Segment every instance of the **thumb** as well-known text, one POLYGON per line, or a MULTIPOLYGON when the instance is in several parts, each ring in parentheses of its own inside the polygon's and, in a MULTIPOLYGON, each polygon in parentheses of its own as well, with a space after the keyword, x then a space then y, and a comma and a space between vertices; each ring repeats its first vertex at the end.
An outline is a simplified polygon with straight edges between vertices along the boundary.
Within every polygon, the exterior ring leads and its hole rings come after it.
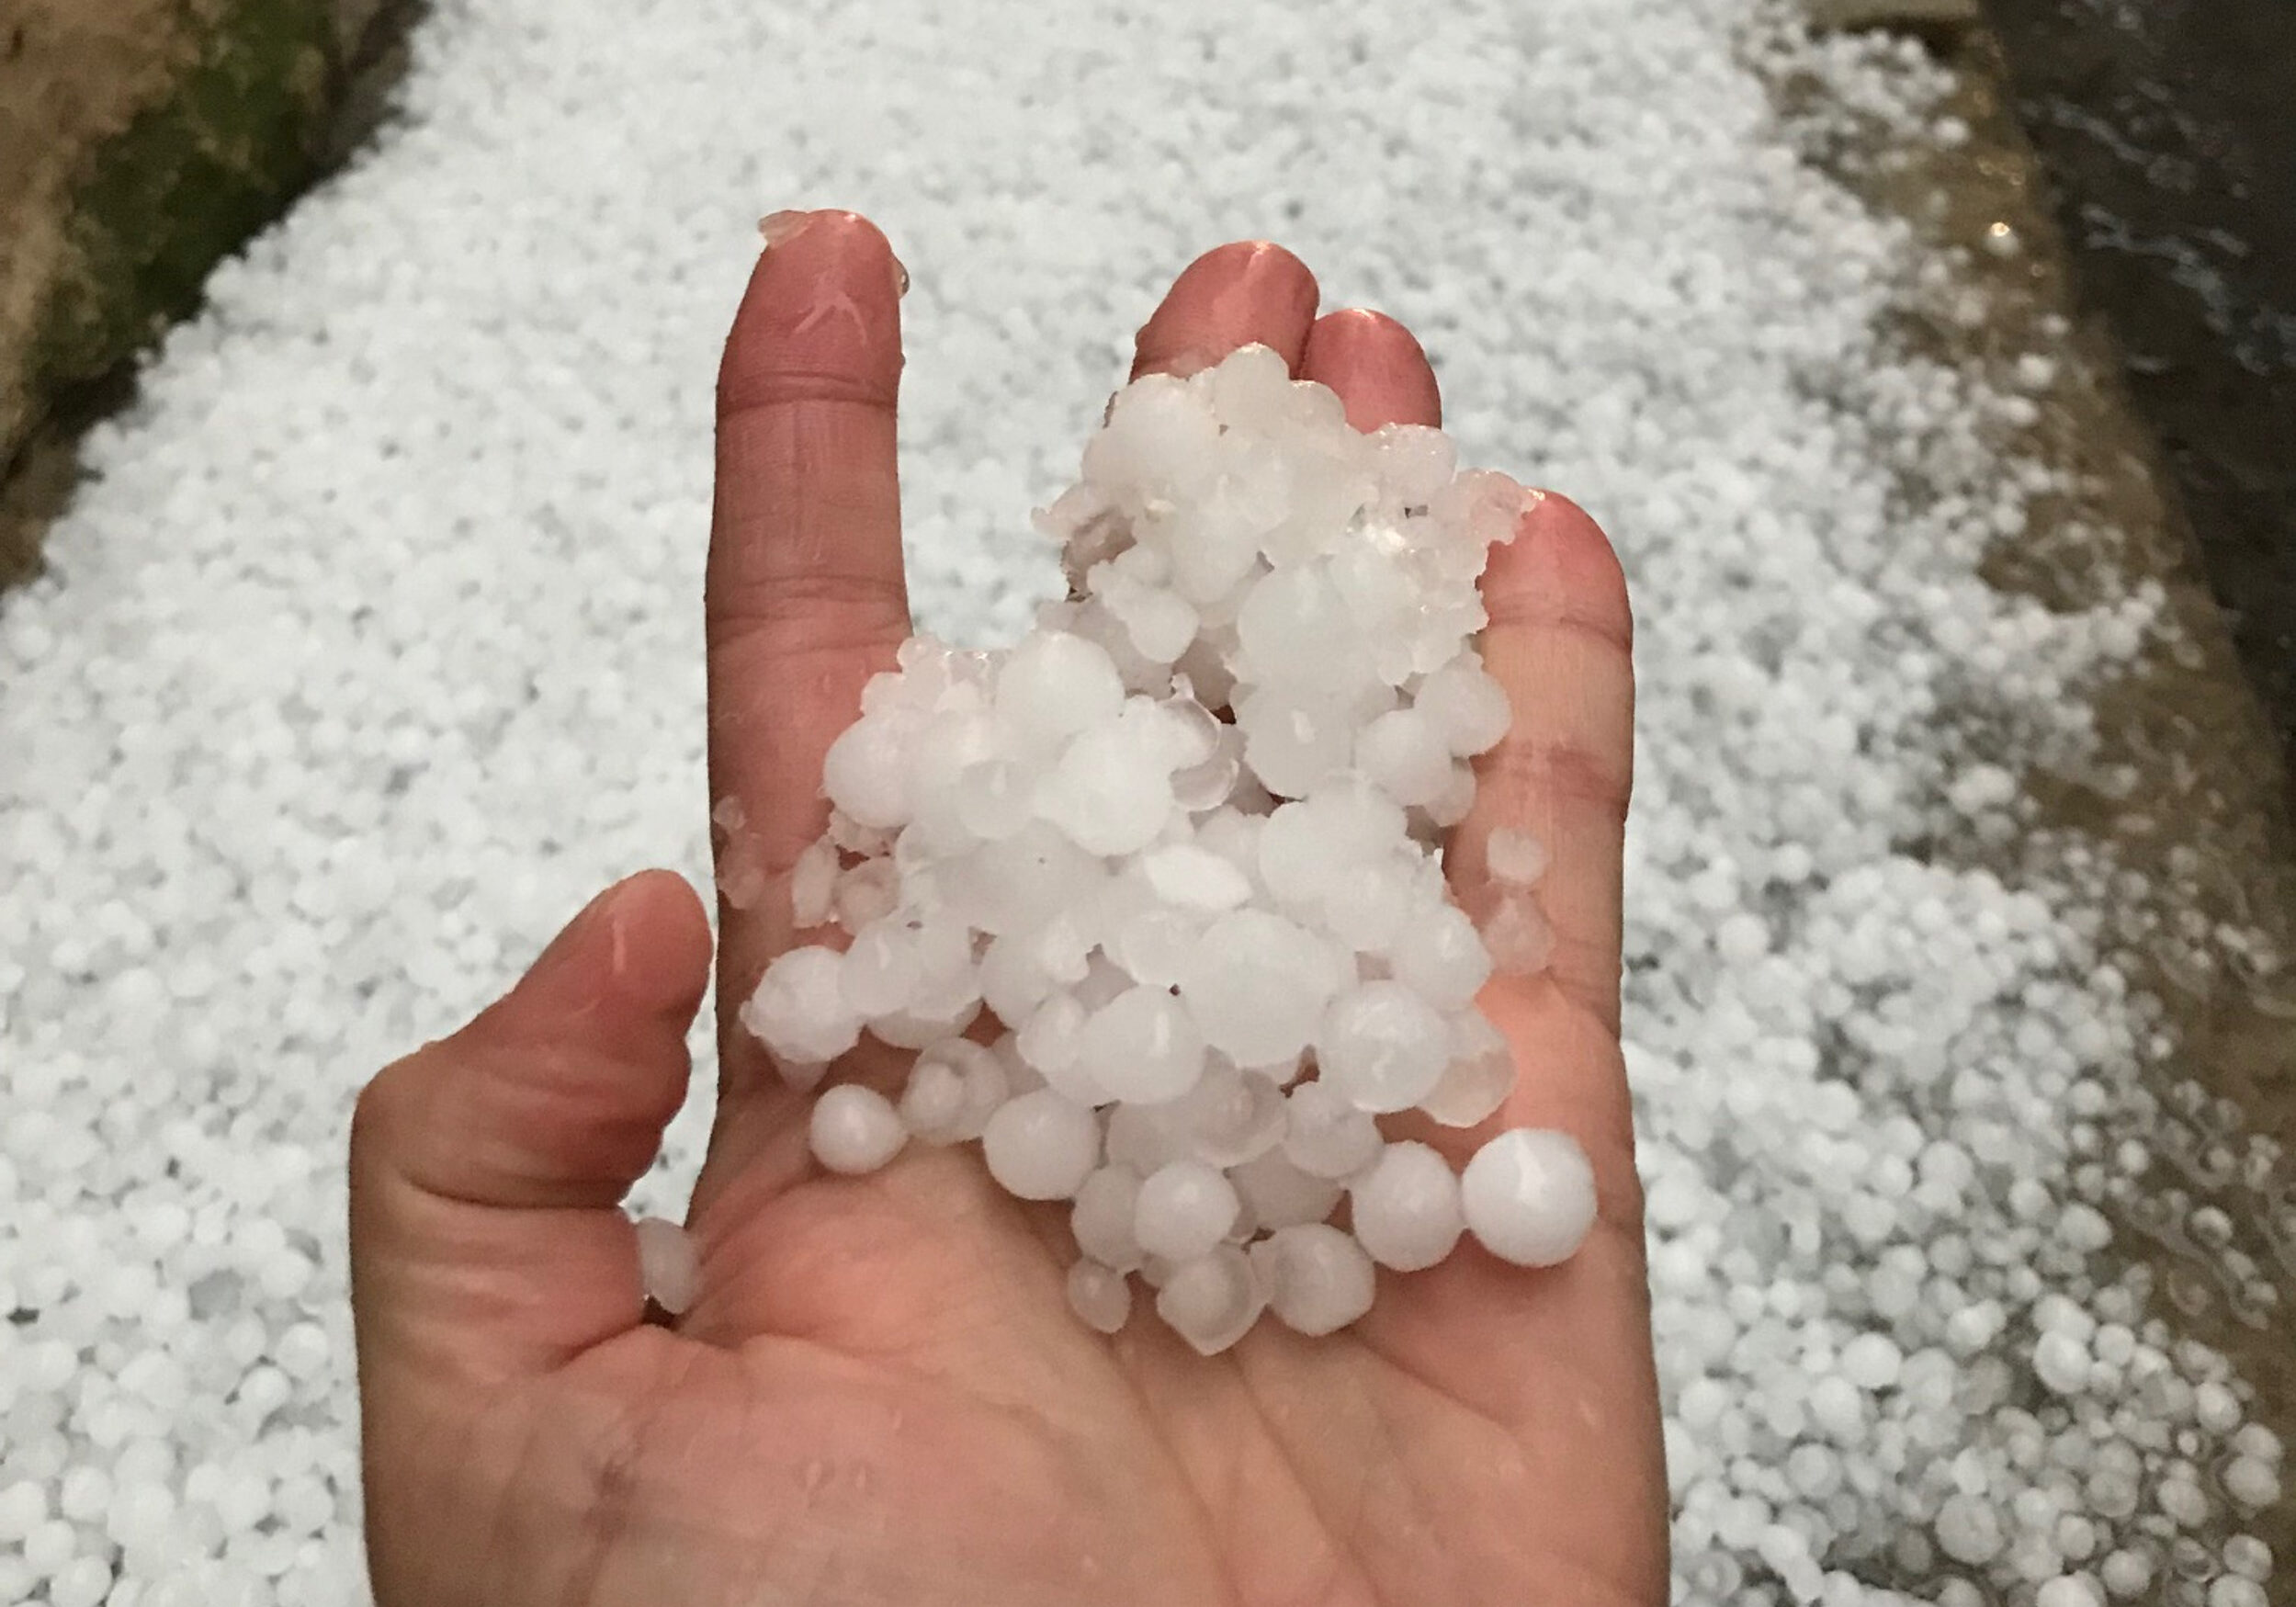
POLYGON ((638 1323, 644 1307, 634 1231, 617 1205, 657 1154, 663 1128, 684 1101, 690 1068, 684 1040, 707 979, 712 938, 696 892, 674 873, 650 870, 608 888, 563 930, 513 990, 458 1032, 385 1069, 362 1092, 352 1126, 350 1161, 350 1229, 354 1306, 363 1377, 371 1388, 403 1364, 430 1376, 518 1375, 546 1369, 638 1323))

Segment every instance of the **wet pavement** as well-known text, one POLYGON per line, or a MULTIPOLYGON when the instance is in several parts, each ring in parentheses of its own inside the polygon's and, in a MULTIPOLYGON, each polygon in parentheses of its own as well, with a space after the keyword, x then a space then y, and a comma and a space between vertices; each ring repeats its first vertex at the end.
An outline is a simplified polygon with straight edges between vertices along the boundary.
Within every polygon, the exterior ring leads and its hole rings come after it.
POLYGON ((2053 210, 2074 257, 2078 306, 2108 322, 2123 355, 2123 379, 2138 410, 2158 436, 2215 598, 2229 612, 2240 662, 2268 710, 2285 758, 2296 754, 2296 6, 2284 0, 1988 0, 1987 10, 2007 60, 2017 116, 2044 164, 2053 210))

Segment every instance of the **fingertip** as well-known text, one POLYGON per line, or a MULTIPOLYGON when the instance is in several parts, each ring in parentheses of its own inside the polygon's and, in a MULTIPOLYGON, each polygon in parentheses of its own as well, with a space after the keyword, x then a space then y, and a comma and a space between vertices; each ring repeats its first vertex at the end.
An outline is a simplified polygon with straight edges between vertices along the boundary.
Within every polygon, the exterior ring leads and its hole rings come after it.
POLYGON ((799 214, 776 213, 765 232, 770 242, 755 262, 726 345, 719 370, 720 413, 737 413, 770 397, 780 382, 791 376, 881 406, 893 404, 901 367, 899 302, 905 273, 881 229, 860 212, 822 209, 799 214))
POLYGON ((1632 643, 1632 610, 1623 570, 1614 547, 1599 523, 1578 504, 1558 492, 1531 490, 1513 543, 1493 549, 1484 588, 1492 622, 1566 622, 1590 628, 1626 646, 1632 643))
POLYGON ((1183 269, 1137 336, 1132 379, 1157 372, 1183 377, 1212 365, 1244 345, 1264 343, 1279 352, 1296 375, 1320 293, 1314 276, 1295 255, 1271 241, 1246 240, 1227 243, 1205 253, 1183 269))
POLYGON ((641 1008, 690 1019, 707 987, 715 942, 707 908, 691 882, 673 870, 655 868, 637 873, 610 889, 613 900, 606 969, 611 982, 641 1008))
POLYGON ((1367 434, 1391 423, 1441 427, 1442 411, 1438 383, 1423 347, 1408 328, 1384 312, 1352 307, 1319 317, 1309 330, 1299 368, 1301 378, 1329 386, 1341 398, 1352 427, 1367 434))

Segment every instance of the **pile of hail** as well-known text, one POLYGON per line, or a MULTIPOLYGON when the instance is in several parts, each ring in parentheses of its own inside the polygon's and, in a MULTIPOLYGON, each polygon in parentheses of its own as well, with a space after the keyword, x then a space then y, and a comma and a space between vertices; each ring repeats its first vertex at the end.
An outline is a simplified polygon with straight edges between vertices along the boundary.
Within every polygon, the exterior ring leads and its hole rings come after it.
POLYGON ((1330 1333, 1370 1308, 1376 1264, 1408 1273, 1445 1260, 1465 1230, 1499 1258, 1534 1267, 1569 1257, 1594 1218, 1593 1178, 1580 1146, 1561 1132, 1513 1128, 1486 1141, 1460 1173, 1425 1142, 1388 1139, 1378 1118, 1413 1110, 1451 1127, 1478 1126, 1501 1110, 1516 1077, 1510 1047, 1476 1004, 1491 974, 1541 968, 1551 941, 1536 899, 1544 854, 1525 832, 1495 832, 1479 927, 1449 895, 1439 844, 1474 800, 1472 758, 1501 741, 1510 710, 1474 647, 1485 617, 1476 586, 1492 543, 1512 539, 1525 493, 1503 474, 1456 470, 1451 442, 1426 426, 1353 431, 1330 389, 1292 380, 1280 356, 1254 345, 1189 379, 1150 375, 1123 390, 1083 456, 1081 480, 1037 519, 1064 547, 1072 592, 1009 651, 956 651, 920 638, 864 690, 861 716, 825 756, 831 827, 792 873, 796 924, 849 941, 796 947, 773 962, 741 1015, 794 1085, 809 1089, 866 1034, 917 1057, 897 1100, 856 1081, 821 1092, 810 1121, 813 1153, 831 1171, 867 1172, 910 1143, 980 1141, 990 1175, 1023 1200, 1072 1202, 1071 1303, 1083 1321, 1112 1333, 1126 1321, 1137 1271, 1166 1323, 1206 1355, 1233 1345, 1266 1310, 1304 1334, 1330 1333))

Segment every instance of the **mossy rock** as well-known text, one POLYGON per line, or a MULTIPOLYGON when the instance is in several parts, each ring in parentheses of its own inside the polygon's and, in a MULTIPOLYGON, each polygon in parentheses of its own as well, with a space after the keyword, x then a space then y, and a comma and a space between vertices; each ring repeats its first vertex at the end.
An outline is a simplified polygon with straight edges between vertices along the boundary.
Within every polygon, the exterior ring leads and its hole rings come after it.
MULTIPOLYGON (((0 211, 12 248, 0 257, 0 481, 53 484, 52 457, 99 395, 169 323, 193 311, 213 266, 273 220, 338 156, 345 143, 338 112, 362 69, 411 8, 393 0, 18 0, 0 31, 0 211)), ((32 568, 44 494, 0 482, 0 586, 32 568)))

